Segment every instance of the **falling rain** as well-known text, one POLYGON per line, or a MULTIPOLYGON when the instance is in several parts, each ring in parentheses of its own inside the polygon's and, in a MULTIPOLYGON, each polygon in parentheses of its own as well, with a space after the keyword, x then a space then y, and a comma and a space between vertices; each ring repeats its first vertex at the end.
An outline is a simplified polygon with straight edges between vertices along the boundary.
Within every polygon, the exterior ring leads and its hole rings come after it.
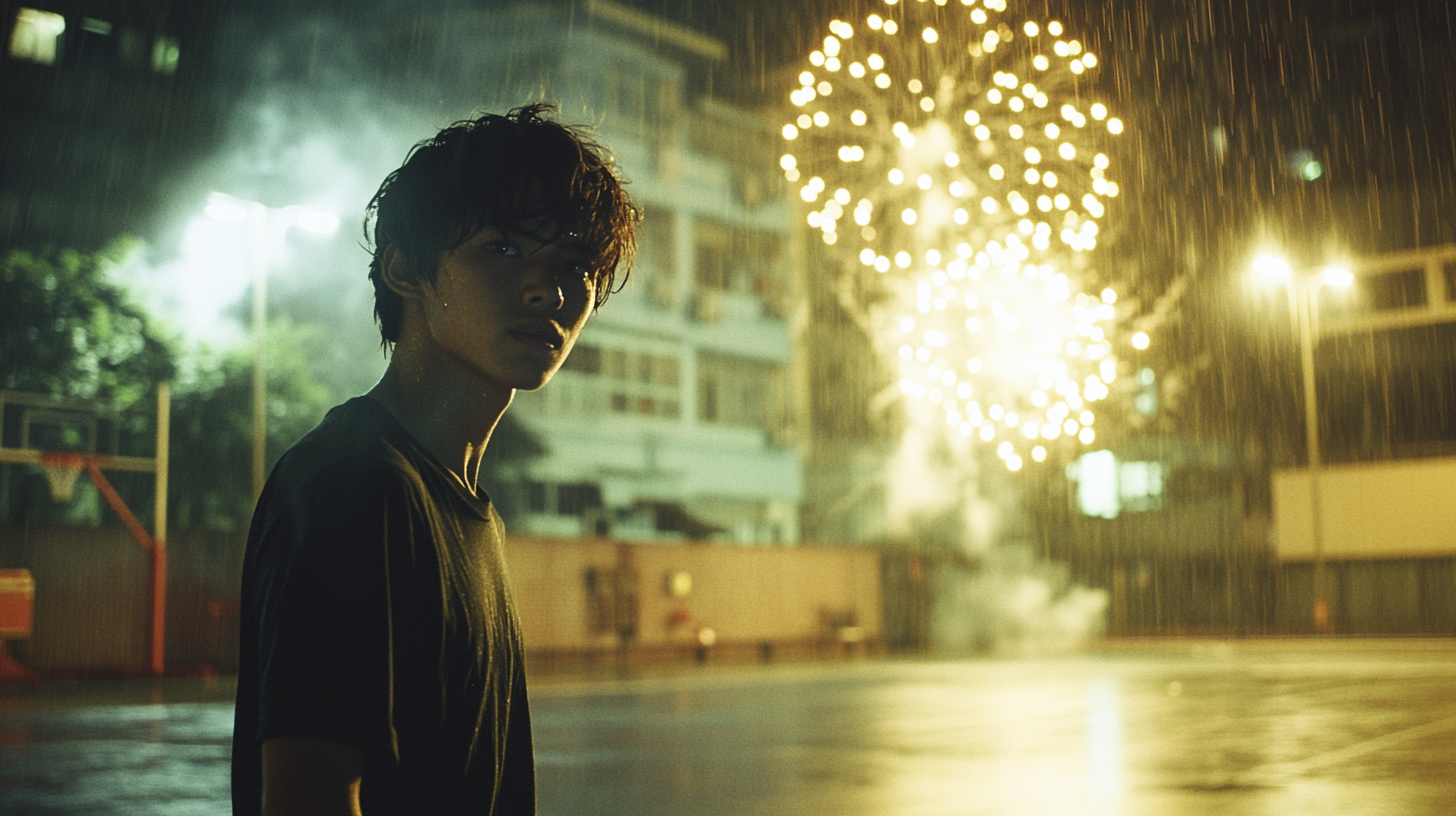
POLYGON ((1160 812, 1448 813, 1456 670, 1456 106, 1452 13, 1442 1, 832 0, 678 3, 667 0, 157 1, 22 0, 0 7, 0 812, 203 813, 227 808, 243 547, 258 491, 276 460, 332 407, 371 388, 386 368, 373 311, 364 210, 380 182, 420 140, 469 115, 546 100, 608 148, 643 214, 630 278, 593 317, 562 369, 543 390, 519 393, 490 441, 479 482, 508 528, 506 555, 530 670, 540 813, 1126 814, 1160 812))

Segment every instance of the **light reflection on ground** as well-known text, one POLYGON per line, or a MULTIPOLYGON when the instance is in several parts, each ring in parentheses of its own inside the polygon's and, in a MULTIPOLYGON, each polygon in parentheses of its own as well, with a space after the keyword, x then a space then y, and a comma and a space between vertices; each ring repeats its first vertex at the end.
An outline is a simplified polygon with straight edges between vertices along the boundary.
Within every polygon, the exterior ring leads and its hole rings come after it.
MULTIPOLYGON (((1456 792, 1456 641, 1251 641, 1229 644, 1179 642, 1119 644, 1092 654, 1065 657, 687 668, 619 682, 540 678, 533 689, 542 815, 611 814, 682 816, 973 814, 1004 816, 1160 816, 1164 814, 1447 814, 1456 792)), ((231 709, 228 684, 171 681, 0 688, 0 814, 210 814, 227 812, 227 764, 231 709)))

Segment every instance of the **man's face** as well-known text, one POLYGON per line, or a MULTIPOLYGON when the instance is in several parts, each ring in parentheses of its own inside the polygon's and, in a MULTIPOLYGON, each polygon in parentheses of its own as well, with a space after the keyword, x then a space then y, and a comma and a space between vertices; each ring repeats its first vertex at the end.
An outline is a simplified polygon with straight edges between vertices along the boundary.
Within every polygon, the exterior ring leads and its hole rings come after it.
POLYGON ((434 285, 426 284, 423 302, 426 338, 447 362, 482 380, 486 386, 531 390, 543 386, 563 363, 592 310, 596 294, 592 252, 566 238, 545 244, 528 237, 486 227, 441 256, 434 285))

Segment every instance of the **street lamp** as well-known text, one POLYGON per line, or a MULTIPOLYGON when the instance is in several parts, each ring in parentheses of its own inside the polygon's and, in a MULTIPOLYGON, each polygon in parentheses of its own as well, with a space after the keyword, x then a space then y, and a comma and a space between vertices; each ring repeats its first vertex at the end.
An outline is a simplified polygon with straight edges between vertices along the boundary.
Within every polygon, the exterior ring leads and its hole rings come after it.
POLYGON ((333 234, 339 226, 339 217, 326 211, 296 205, 274 208, 214 191, 209 196, 205 211, 208 216, 220 221, 246 224, 253 286, 252 325, 255 353, 253 380, 253 437, 252 482, 254 502, 260 496, 265 478, 267 367, 266 283, 269 262, 282 248, 287 231, 294 226, 321 235, 333 234))
POLYGON ((1285 284, 1288 292, 1292 326, 1300 343, 1305 412, 1306 445, 1311 487, 1313 564, 1313 622, 1317 632, 1326 633, 1331 629, 1326 587, 1326 566, 1323 542, 1320 484, 1322 462, 1320 449, 1314 361, 1314 350, 1319 330, 1318 292, 1324 287, 1347 289, 1354 283, 1354 275, 1349 269, 1339 266, 1328 266, 1313 274, 1308 273, 1296 274, 1288 261, 1278 256, 1265 254, 1255 258, 1251 266, 1253 275, 1264 284, 1285 284))

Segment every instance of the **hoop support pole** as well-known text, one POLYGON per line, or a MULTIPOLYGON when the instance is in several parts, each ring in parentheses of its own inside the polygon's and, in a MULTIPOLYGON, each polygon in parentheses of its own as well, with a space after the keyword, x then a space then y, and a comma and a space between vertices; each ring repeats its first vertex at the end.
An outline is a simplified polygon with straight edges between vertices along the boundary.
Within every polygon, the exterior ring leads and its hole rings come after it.
POLYGON ((156 547, 155 540, 146 531, 111 485, 95 462, 85 461, 86 472, 108 503, 121 519, 124 525, 141 546, 149 551, 156 547))
MULTIPOLYGON (((0 439, 0 464, 36 465, 47 469, 47 477, 51 467, 82 467, 132 536, 148 553, 151 564, 150 606, 151 616, 150 660, 152 673, 161 677, 165 668, 165 627, 167 560, 166 546, 170 424, 170 382, 162 381, 157 386, 156 452, 151 458, 6 447, 0 439), (150 536, 103 474, 103 468, 154 474, 155 480, 154 511, 155 533, 150 536)), ((0 412, 9 401, 21 404, 54 405, 62 409, 91 410, 89 402, 0 391, 0 412)), ((116 409, 112 405, 111 416, 115 419, 116 409)))
POLYGON ((108 503, 118 515, 129 532, 148 553, 151 561, 151 667, 154 674, 161 675, 164 671, 166 554, 165 546, 148 534, 107 480, 98 465, 88 459, 85 463, 86 472, 108 503))
POLYGON ((170 382, 162 381, 157 387, 157 405, 155 463, 154 522, 152 557, 152 616, 151 659, 153 675, 162 676, 165 666, 165 623, 167 558, 168 480, 170 449, 170 382))

